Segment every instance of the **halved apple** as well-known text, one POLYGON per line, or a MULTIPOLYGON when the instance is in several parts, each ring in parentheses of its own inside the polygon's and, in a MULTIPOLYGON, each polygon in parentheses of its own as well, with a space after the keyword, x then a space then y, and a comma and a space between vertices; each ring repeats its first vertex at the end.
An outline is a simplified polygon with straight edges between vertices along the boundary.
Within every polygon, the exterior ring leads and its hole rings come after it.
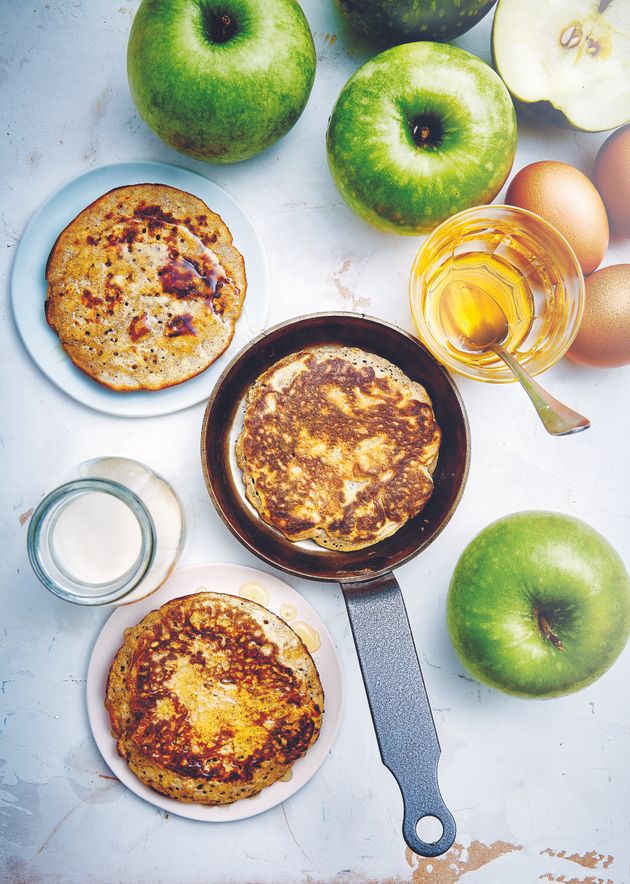
POLYGON ((492 41, 495 67, 515 99, 555 122, 585 131, 601 131, 619 127, 630 120, 630 3, 626 0, 549 0, 545 3, 532 3, 525 0, 499 0, 494 19, 492 41))

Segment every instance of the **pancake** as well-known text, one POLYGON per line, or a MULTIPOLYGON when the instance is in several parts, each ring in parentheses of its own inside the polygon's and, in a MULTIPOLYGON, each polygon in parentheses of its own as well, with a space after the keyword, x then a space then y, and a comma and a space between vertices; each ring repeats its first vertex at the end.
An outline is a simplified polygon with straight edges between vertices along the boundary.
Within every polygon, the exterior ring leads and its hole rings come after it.
POLYGON ((284 621, 254 602, 229 595, 201 592, 173 600, 147 615, 136 627, 128 629, 110 670, 105 700, 118 750, 136 776, 155 791, 179 801, 212 805, 227 804, 255 794, 282 777, 319 737, 325 700, 317 670, 303 642, 284 621))
POLYGON ((62 347, 75 365, 94 380, 116 391, 158 390, 178 384, 202 372, 222 354, 231 342, 247 289, 243 258, 234 245, 227 225, 198 198, 183 191, 161 184, 141 184, 113 189, 87 207, 61 233, 51 251, 46 268, 48 291, 45 307, 47 322, 59 337, 62 347))
POLYGON ((359 550, 387 538, 422 510, 433 491, 432 474, 437 461, 441 436, 426 390, 386 359, 355 348, 323 346, 292 354, 279 361, 258 378, 248 392, 242 428, 236 447, 237 462, 243 474, 246 496, 264 520, 293 542, 309 539, 324 547, 341 551, 359 550))

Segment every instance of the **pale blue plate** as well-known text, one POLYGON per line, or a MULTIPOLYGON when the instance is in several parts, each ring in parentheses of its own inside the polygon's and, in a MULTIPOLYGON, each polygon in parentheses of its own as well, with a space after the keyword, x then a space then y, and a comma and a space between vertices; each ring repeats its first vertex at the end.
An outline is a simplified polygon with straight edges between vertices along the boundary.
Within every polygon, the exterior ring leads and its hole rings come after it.
POLYGON ((54 384, 74 399, 101 412, 128 417, 156 416, 181 410, 206 399, 227 362, 253 337, 263 330, 267 315, 270 287, 267 260, 261 240, 250 219, 234 198, 212 181, 189 170, 163 163, 139 161, 111 165, 93 170, 69 182, 51 196, 32 217, 21 239, 15 256, 10 279, 10 292, 15 322, 25 347, 36 364, 54 384), (180 385, 155 392, 116 392, 100 385, 76 368, 62 349, 56 335, 45 322, 44 307, 47 287, 44 275, 47 258, 59 233, 86 206, 114 187, 136 183, 162 183, 190 192, 204 201, 211 210, 219 214, 231 230, 235 245, 244 256, 248 285, 243 311, 237 323, 234 338, 225 353, 204 372, 180 385))

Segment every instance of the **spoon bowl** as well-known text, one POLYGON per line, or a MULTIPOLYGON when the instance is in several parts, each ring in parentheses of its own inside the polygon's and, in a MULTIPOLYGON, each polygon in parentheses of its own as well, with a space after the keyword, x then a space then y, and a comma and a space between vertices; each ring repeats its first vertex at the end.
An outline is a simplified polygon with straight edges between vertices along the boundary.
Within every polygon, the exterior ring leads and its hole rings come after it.
POLYGON ((499 304, 478 285, 458 281, 450 284, 444 289, 440 303, 440 321, 451 344, 464 352, 481 352, 492 351, 506 364, 523 387, 534 405, 545 428, 551 435, 569 435, 586 429, 591 425, 589 420, 558 401, 540 386, 514 357, 501 346, 509 335, 509 325, 507 317, 499 304))
POLYGON ((473 283, 452 282, 445 288, 440 301, 440 319, 447 336, 453 345, 461 350, 471 352, 483 352, 503 343, 508 335, 509 329, 507 317, 497 302, 480 287, 473 283))

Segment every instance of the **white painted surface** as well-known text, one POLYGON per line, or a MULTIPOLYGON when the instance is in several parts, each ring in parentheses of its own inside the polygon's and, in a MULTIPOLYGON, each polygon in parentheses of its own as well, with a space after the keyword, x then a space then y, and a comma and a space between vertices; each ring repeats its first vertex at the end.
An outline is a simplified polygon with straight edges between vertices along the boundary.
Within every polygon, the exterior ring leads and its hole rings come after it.
MULTIPOLYGON (((529 508, 558 510, 581 517, 605 534, 630 565, 628 449, 630 369, 596 371, 563 362, 543 377, 552 392, 593 419, 591 431, 565 440, 547 437, 520 389, 460 382, 472 425, 473 461, 467 492, 449 527, 422 556, 399 571, 443 749, 440 782, 457 820, 461 847, 437 862, 407 860, 400 832, 401 801, 394 780, 381 765, 339 588, 292 580, 325 620, 340 651, 347 679, 348 705, 338 741, 318 774, 292 799, 259 817, 219 827, 168 817, 111 780, 88 731, 85 704, 85 674, 90 651, 106 612, 75 608, 48 595, 37 583, 26 562, 24 514, 78 462, 100 454, 127 454, 182 480, 195 516, 184 562, 225 561, 260 566, 225 530, 205 494, 198 452, 203 405, 160 418, 128 420, 97 414, 63 396, 32 364, 15 335, 3 285, 0 361, 3 395, 2 467, 3 471, 0 759, 2 757, 0 878, 13 882, 168 882, 425 881, 473 884, 527 884, 534 881, 630 882, 630 708, 628 686, 630 647, 607 675, 581 694, 550 702, 520 701, 483 688, 466 678, 447 638, 444 609, 449 578, 460 551, 480 528, 502 514, 529 508)), ((215 168, 183 158, 161 144, 137 117, 124 79, 126 40, 136 4, 90 0, 5 1, 2 12, 2 156, 2 274, 5 281, 17 240, 31 214, 54 189, 77 174, 105 163, 137 159, 167 160, 203 172, 228 189, 242 204, 262 232, 273 272, 270 324, 313 310, 354 309, 381 316, 411 331, 406 291, 407 273, 419 241, 380 234, 358 220, 339 198, 325 166, 325 125, 337 92, 368 53, 349 39, 330 0, 303 0, 320 57, 315 87, 304 116, 285 139, 259 158, 237 166, 215 168)), ((516 169, 536 159, 558 158, 589 172, 602 137, 565 131, 523 120, 516 169)), ((489 19, 457 42, 489 58, 489 19)), ((612 249, 606 262, 630 261, 630 243, 612 249)))

